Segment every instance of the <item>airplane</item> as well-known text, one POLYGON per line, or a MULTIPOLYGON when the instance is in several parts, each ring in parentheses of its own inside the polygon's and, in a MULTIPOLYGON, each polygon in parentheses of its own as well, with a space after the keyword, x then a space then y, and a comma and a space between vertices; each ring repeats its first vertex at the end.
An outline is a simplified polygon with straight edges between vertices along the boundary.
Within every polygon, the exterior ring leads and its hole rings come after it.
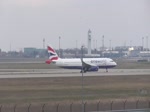
POLYGON ((100 67, 101 68, 105 68, 106 70, 106 72, 108 72, 108 68, 112 68, 118 65, 117 64, 117 63, 112 60, 113 59, 107 58, 80 58, 82 59, 78 58, 63 59, 59 57, 58 57, 57 53, 55 51, 51 46, 47 46, 47 48, 49 55, 50 55, 48 60, 45 61, 45 63, 49 64, 53 64, 61 68, 70 69, 80 69, 82 73, 83 72, 98 71, 100 67))

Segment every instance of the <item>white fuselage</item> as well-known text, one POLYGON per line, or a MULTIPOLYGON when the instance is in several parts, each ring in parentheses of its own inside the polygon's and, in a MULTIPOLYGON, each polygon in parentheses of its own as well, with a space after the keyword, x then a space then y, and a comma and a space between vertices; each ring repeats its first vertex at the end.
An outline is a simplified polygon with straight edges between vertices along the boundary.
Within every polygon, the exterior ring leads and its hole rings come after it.
MULTIPOLYGON (((100 68, 108 68, 115 67, 117 65, 112 59, 108 58, 83 58, 83 61, 87 64, 92 66, 96 66, 100 68)), ((64 68, 76 69, 80 69, 82 67, 82 63, 80 58, 65 59, 60 59, 60 58, 57 60, 53 60, 52 62, 54 65, 55 63, 57 67, 58 66, 64 68)))

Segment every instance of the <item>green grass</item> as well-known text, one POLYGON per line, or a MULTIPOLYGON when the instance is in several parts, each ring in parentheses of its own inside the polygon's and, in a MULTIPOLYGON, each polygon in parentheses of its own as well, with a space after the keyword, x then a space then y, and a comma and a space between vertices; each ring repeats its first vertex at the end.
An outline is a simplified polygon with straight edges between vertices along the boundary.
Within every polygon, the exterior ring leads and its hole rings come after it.
MULTIPOLYGON (((0 79, 0 103, 26 103, 45 102, 64 101, 80 101, 81 99, 81 81, 80 77, 68 77, 64 78, 58 77, 60 78, 43 78, 11 79, 0 79)), ((84 80, 84 87, 83 91, 85 100, 97 100, 102 99, 106 100, 113 99, 121 99, 136 98, 140 98, 149 99, 150 97, 150 76, 148 75, 143 75, 141 76, 110 76, 104 77, 106 76, 100 77, 85 77, 84 80), (147 93, 142 93, 141 90, 147 91, 145 92, 147 93)))

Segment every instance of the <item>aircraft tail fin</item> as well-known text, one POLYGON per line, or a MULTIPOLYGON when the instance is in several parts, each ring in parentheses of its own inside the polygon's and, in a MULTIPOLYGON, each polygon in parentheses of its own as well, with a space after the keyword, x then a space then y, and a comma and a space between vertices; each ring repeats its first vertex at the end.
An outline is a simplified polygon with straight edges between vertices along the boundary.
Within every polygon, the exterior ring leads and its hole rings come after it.
POLYGON ((47 46, 47 48, 49 55, 49 59, 45 62, 48 64, 49 64, 54 60, 58 60, 59 57, 58 56, 56 52, 51 46, 47 46))

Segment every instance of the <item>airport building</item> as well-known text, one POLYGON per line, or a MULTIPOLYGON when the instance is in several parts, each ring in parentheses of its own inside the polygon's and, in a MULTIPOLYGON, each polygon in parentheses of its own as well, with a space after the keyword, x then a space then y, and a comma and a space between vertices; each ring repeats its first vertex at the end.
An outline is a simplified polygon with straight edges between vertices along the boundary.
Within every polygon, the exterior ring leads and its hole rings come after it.
POLYGON ((29 48, 24 48, 24 57, 33 57, 31 58, 35 57, 34 58, 46 57, 47 55, 47 50, 45 49, 29 48))
POLYGON ((139 56, 142 57, 150 57, 150 51, 140 51, 139 56))
POLYGON ((131 46, 133 47, 129 46, 116 46, 114 50, 119 51, 128 51, 130 49, 141 51, 143 50, 143 47, 141 46, 131 46))
POLYGON ((134 47, 128 46, 117 46, 117 48, 116 46, 114 50, 109 50, 106 48, 105 50, 101 52, 101 56, 106 57, 133 57, 146 56, 147 55, 148 57, 148 51, 147 53, 143 52, 145 53, 140 52, 144 49, 143 48, 142 46, 132 46, 134 47), (143 55, 140 55, 141 54, 143 55))

